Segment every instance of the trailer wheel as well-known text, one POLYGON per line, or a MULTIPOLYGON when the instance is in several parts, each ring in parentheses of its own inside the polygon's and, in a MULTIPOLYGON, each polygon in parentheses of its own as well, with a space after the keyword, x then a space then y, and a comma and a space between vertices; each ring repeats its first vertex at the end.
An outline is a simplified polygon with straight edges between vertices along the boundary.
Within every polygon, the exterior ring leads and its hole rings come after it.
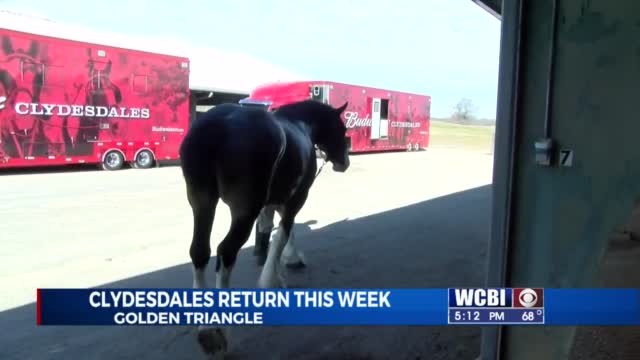
POLYGON ((414 146, 414 151, 419 151, 420 149, 419 143, 415 143, 414 146))
POLYGON ((413 148, 411 143, 408 143, 407 146, 407 151, 412 151, 413 148))
POLYGON ((124 157, 119 151, 113 150, 108 152, 107 152, 102 163, 102 169, 112 171, 121 169, 124 163, 124 157))
POLYGON ((150 168, 153 164, 154 162, 154 158, 152 153, 148 150, 143 150, 139 152, 138 152, 134 160, 135 167, 141 169, 146 169, 150 168))

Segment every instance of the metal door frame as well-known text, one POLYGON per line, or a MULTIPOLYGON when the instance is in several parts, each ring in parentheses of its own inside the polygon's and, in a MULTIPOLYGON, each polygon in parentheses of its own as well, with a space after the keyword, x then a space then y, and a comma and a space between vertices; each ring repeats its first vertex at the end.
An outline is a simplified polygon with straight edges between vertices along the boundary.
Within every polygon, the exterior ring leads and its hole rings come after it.
MULTIPOLYGON (((511 233, 512 193, 512 188, 514 180, 514 165, 516 151, 515 144, 518 118, 519 82, 523 0, 503 0, 501 15, 501 37, 499 69, 497 112, 495 134, 493 180, 491 236, 488 243, 488 257, 485 287, 506 287, 506 277, 508 261, 509 242, 511 233)), ((480 360, 497 360, 501 359, 503 352, 502 334, 503 330, 502 326, 482 328, 480 360)))

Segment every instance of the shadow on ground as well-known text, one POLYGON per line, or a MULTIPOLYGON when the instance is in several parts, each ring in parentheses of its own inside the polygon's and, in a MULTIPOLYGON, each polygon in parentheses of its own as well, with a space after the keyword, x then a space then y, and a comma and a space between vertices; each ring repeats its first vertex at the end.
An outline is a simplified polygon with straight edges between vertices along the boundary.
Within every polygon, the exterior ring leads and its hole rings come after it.
MULTIPOLYGON (((50 166, 25 167, 9 168, 0 168, 0 176, 25 175, 54 174, 65 173, 88 172, 104 171, 99 164, 70 164, 50 166)), ((350 156, 365 156, 374 154, 378 156, 388 154, 392 154, 396 152, 404 152, 407 150, 387 150, 385 151, 380 151, 362 152, 350 154, 350 156)), ((180 160, 162 160, 160 163, 155 165, 154 167, 180 167, 180 160)), ((123 169, 116 171, 132 170, 136 170, 128 163, 123 166, 123 169)), ((426 151, 424 148, 418 151, 426 151)), ((141 169, 140 171, 145 171, 141 169)))
MULTIPOLYGON (((314 230, 303 224, 296 225, 296 236, 309 264, 306 269, 289 273, 289 286, 322 288, 373 287, 420 288, 461 286, 459 287, 483 286, 487 243, 489 236, 491 189, 488 185, 373 215, 339 222, 314 230)), ((422 327, 414 326, 374 327, 288 327, 234 328, 231 332, 229 359, 473 359, 479 351, 480 328, 474 327, 422 327)), ((189 327, 35 327, 35 304, 31 304, 0 313, 0 323, 5 331, 0 339, 0 359, 199 359, 203 357, 197 345, 194 329, 189 327)), ((190 263, 108 284, 104 287, 189 287, 192 282, 190 263)), ((233 287, 254 287, 259 273, 250 247, 242 251, 231 279, 233 287)), ((213 265, 207 271, 213 279, 213 265)), ((187 255, 189 244, 185 243, 184 248, 187 255)))
MULTIPOLYGON (((621 229, 616 229, 610 238, 607 250, 603 258, 594 287, 611 288, 640 288, 640 282, 640 231, 640 203, 636 202, 636 206, 621 229)), ((634 326, 585 326, 577 328, 570 354, 570 360, 612 359, 610 360, 640 359, 640 327, 634 326)))

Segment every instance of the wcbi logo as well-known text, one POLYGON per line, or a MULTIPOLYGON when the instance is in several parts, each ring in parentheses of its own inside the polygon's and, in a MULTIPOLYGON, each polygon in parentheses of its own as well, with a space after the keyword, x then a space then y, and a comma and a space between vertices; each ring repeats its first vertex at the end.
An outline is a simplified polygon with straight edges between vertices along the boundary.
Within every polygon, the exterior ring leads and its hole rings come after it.
POLYGON ((468 288, 466 289, 449 289, 449 307, 474 308, 495 308, 507 307, 524 308, 532 308, 543 307, 543 289, 539 288, 468 288))
POLYGON ((7 97, 3 96, 0 96, 0 110, 3 110, 4 109, 6 105, 7 97))

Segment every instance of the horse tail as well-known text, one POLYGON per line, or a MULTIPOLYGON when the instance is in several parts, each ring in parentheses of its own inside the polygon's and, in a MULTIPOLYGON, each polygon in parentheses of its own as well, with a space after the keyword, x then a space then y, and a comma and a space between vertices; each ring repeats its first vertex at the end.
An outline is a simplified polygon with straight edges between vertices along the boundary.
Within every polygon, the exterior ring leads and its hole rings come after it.
POLYGON ((208 193, 212 197, 218 197, 217 175, 216 171, 217 167, 217 158, 222 155, 220 152, 220 143, 222 138, 220 129, 192 129, 185 136, 179 150, 180 156, 180 164, 185 181, 189 190, 208 193))

